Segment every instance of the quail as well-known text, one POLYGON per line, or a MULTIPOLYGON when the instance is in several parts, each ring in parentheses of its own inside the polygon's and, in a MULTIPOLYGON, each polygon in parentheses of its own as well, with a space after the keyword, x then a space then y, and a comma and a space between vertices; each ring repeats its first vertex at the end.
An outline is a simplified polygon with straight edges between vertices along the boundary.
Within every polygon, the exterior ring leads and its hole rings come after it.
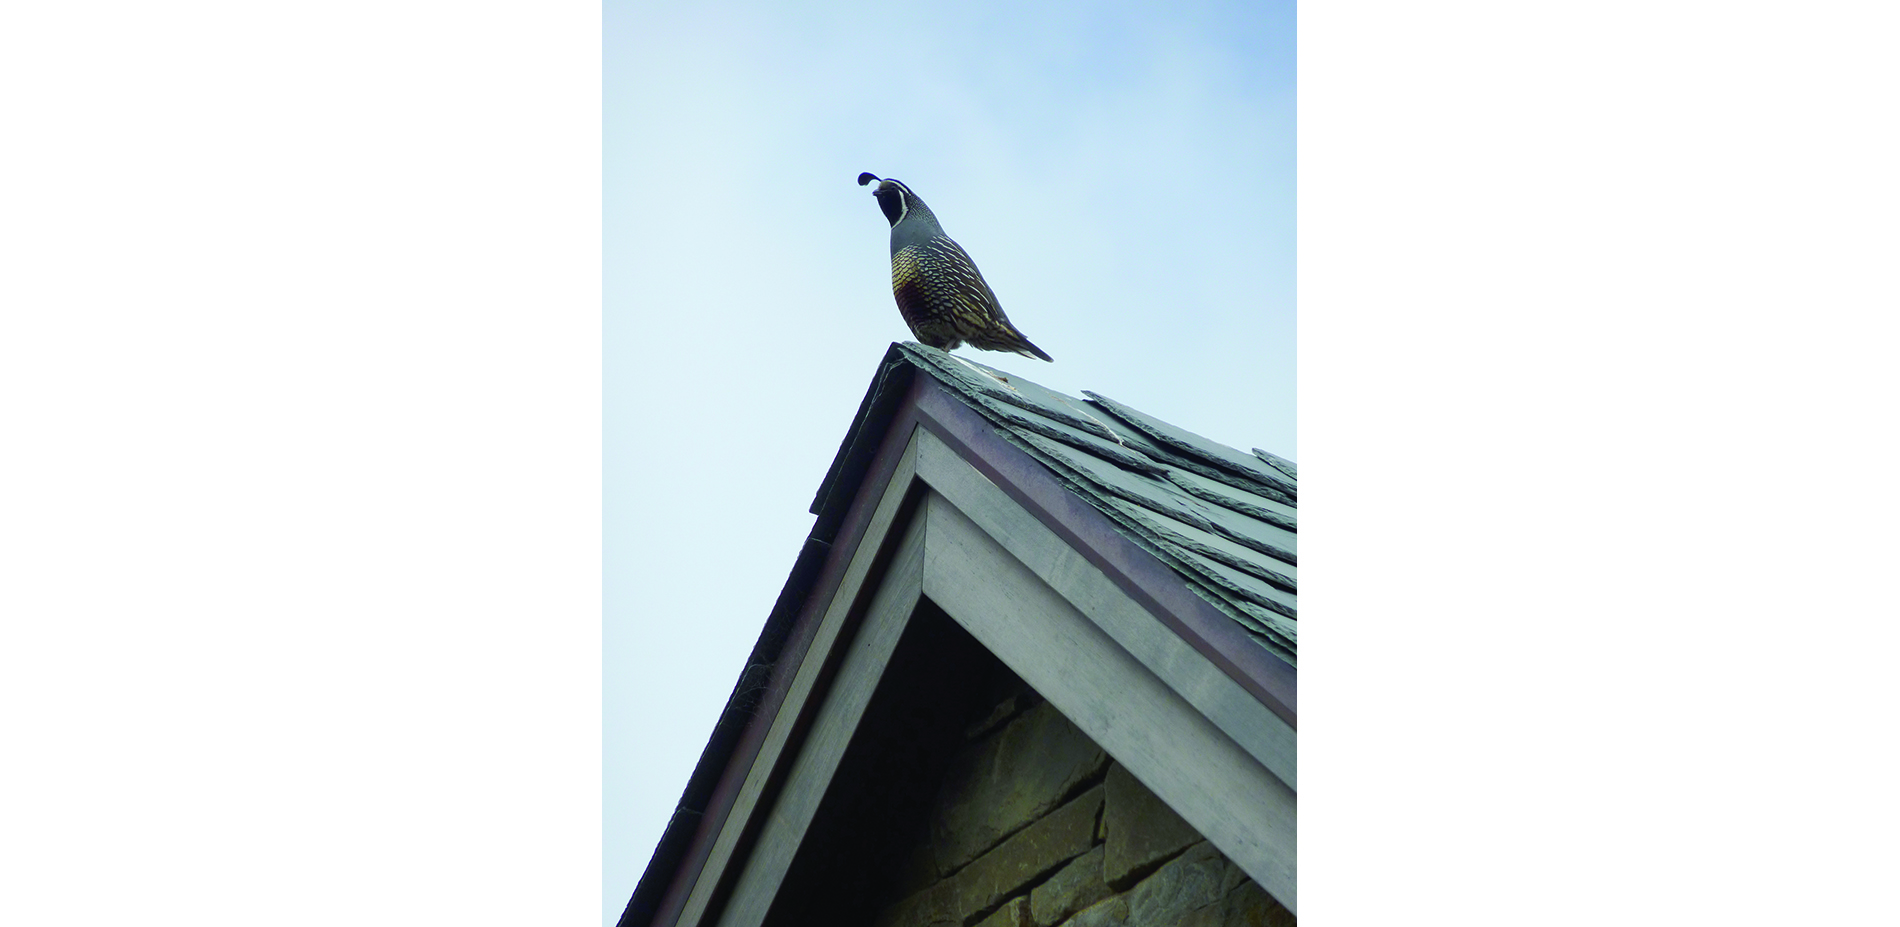
POLYGON ((995 295, 963 248, 945 234, 931 210, 904 183, 862 172, 857 179, 860 187, 878 181, 873 193, 891 227, 890 242, 893 292, 898 309, 918 342, 947 351, 966 343, 980 350, 1010 351, 1052 362, 1051 357, 1024 337, 1007 318, 995 295))

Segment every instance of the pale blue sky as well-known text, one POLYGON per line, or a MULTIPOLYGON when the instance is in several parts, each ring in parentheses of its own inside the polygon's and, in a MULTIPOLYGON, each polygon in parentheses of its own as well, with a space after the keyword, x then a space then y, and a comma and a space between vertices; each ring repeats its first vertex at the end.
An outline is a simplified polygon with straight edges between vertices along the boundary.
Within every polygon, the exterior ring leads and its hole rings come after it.
POLYGON ((1067 393, 1089 388, 1222 442, 1294 456, 1294 17, 1291 3, 1193 4, 1162 11, 1145 4, 970 4, 959 6, 716 4, 695 7, 610 3, 605 7, 603 217, 605 431, 603 919, 612 923, 625 904, 812 522, 806 509, 889 341, 910 338, 890 298, 886 222, 855 176, 863 170, 906 181, 974 257, 1011 317, 1055 362, 962 351, 1067 393))

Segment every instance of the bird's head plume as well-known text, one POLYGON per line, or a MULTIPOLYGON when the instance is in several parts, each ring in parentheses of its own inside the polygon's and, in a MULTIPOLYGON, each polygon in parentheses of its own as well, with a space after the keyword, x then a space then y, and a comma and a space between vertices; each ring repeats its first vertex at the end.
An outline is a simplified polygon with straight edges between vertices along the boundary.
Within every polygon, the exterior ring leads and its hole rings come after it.
POLYGON ((858 184, 863 187, 877 180, 878 186, 872 191, 889 223, 895 227, 913 209, 928 210, 909 188, 898 180, 881 178, 866 171, 858 176, 858 184))

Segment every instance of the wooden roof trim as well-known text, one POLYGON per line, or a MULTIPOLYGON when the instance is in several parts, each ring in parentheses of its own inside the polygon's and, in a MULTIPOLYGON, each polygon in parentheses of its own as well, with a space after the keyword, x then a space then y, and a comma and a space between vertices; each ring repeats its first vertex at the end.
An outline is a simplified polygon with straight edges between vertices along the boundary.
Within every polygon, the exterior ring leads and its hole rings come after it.
MULTIPOLYGON (((915 386, 926 378, 917 378, 906 384, 890 384, 883 370, 860 412, 872 409, 872 397, 887 386, 905 389, 876 448, 843 514, 819 517, 838 526, 830 544, 816 536, 809 538, 740 680, 742 688, 754 674, 766 676, 754 704, 736 688, 686 789, 690 797, 701 779, 713 777, 703 807, 678 809, 619 923, 620 927, 671 927, 675 924, 750 771, 815 636, 820 619, 832 600, 906 449, 915 420, 915 386), (669 863, 666 882, 649 885, 656 864, 669 863), (719 732, 731 725, 737 734, 720 741, 719 732)), ((847 440, 847 446, 874 423, 860 420, 847 440)))

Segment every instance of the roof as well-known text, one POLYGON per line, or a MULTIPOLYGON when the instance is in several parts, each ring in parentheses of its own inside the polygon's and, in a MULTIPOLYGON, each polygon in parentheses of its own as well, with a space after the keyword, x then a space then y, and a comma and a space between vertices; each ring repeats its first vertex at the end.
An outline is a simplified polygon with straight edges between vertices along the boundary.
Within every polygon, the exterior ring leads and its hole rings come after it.
MULTIPOLYGON (((977 505, 970 492, 1000 494, 1018 519, 1004 532, 1014 543, 1038 535, 1101 571, 1045 576, 1040 582, 1087 585, 1094 593, 1069 592, 1127 619, 1102 659, 1134 660, 1174 680, 1142 698, 1187 714, 1171 731, 1192 729, 1204 715, 1221 733, 1202 748, 1193 775, 1205 773, 1222 746, 1246 751, 1237 761, 1261 774, 1279 797, 1271 813, 1286 818, 1271 853, 1284 855, 1284 889, 1291 891, 1293 745, 1296 723, 1296 467, 1262 450, 1248 454, 1203 438, 1094 393, 1075 398, 932 348, 905 342, 888 350, 810 507, 816 519, 626 911, 622 926, 671 925, 707 861, 755 838, 747 822, 759 798, 784 783, 783 737, 797 737, 827 700, 809 696, 838 663, 828 653, 838 621, 857 622, 865 609, 849 607, 874 574, 893 569, 898 523, 937 524, 913 514, 926 484, 977 505), (931 447, 932 474, 928 479, 919 447, 931 447)), ((1023 561, 1004 558, 995 569, 1021 571, 1023 561)), ((1254 832, 1241 827, 1235 841, 1256 844, 1254 832)), ((1011 620, 1038 621, 1057 612, 1033 612, 1011 620)), ((1012 555, 1041 559, 1042 545, 1012 555)), ((1215 793, 1195 785, 1196 802, 1215 793)), ((1118 724, 1142 713, 1117 712, 1118 724)))
POLYGON ((904 343, 891 350, 948 386, 995 426, 997 433, 1047 467, 1068 488, 1111 519, 1120 531, 1182 575, 1194 590, 1247 632, 1250 639, 1289 664, 1297 666, 1297 471, 1295 463, 1258 449, 1245 453, 1177 427, 1092 391, 1079 398, 1055 392, 1022 378, 915 343, 904 343))

